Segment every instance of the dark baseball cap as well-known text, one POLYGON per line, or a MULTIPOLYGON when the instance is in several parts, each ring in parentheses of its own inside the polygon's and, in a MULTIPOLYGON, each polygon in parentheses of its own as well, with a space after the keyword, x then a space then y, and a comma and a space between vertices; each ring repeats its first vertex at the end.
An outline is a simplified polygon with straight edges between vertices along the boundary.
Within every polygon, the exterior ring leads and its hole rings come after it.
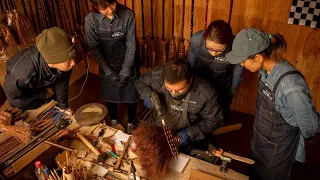
POLYGON ((261 52, 267 48, 270 44, 270 40, 267 34, 259 29, 252 28, 248 28, 240 31, 236 36, 233 42, 232 47, 232 51, 231 51, 225 56, 227 61, 232 64, 238 64, 247 59, 249 56, 257 54, 261 52))

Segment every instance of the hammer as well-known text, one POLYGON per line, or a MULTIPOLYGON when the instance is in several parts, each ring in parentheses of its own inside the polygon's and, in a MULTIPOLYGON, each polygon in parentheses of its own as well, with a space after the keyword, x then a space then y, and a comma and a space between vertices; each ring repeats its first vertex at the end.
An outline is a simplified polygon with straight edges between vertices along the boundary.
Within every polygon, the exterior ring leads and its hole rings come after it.
POLYGON ((93 153, 97 155, 98 157, 98 162, 103 162, 108 158, 108 154, 107 152, 101 153, 85 138, 82 134, 79 133, 81 132, 77 132, 76 134, 83 143, 89 148, 93 151, 93 153))

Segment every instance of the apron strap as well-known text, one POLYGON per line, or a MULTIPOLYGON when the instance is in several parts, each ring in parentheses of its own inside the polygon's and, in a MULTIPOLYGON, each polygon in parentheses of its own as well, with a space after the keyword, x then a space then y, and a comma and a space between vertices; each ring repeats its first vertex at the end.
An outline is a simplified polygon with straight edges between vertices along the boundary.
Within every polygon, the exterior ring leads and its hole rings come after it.
POLYGON ((273 94, 275 94, 278 87, 282 79, 287 76, 293 74, 297 74, 301 76, 303 78, 305 77, 298 71, 289 71, 281 75, 274 86, 273 90, 273 94))

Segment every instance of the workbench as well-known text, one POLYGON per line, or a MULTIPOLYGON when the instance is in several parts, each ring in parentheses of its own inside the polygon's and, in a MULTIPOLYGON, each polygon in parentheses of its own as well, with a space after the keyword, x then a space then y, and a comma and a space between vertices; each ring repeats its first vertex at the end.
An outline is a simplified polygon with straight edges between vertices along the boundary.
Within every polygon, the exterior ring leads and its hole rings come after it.
MULTIPOLYGON (((229 168, 226 173, 219 172, 219 166, 215 165, 193 157, 181 153, 177 156, 180 156, 189 159, 189 160, 183 171, 181 172, 174 170, 170 166, 168 173, 164 179, 170 180, 174 179, 175 180, 184 180, 189 179, 191 170, 197 170, 213 176, 218 178, 212 178, 214 179, 237 180, 248 180, 248 177, 233 170, 229 168)), ((106 129, 105 133, 103 137, 107 137, 114 136, 114 141, 116 145, 116 149, 118 150, 122 148, 119 144, 120 141, 124 141, 129 135, 108 126, 100 124, 95 126, 81 126, 74 121, 67 129, 74 131, 78 131, 85 136, 93 136, 97 137, 99 132, 102 127, 106 129)), ((76 140, 70 145, 75 149, 79 149, 83 150, 88 149, 80 140, 76 140)), ((89 153, 86 158, 96 158, 97 156, 89 150, 89 153)), ((134 160, 137 171, 142 171, 139 165, 137 160, 134 160)), ((132 152, 128 150, 129 157, 136 156, 132 152)), ((127 170, 129 167, 121 168, 123 170, 127 170)), ((177 161, 176 159, 172 159, 172 161, 177 161)))

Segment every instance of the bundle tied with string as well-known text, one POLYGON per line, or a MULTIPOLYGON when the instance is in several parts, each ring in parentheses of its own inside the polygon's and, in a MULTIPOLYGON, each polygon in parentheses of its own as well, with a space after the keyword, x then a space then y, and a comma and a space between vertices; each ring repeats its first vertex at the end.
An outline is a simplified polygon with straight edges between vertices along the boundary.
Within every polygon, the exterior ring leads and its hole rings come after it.
POLYGON ((30 22, 27 17, 20 14, 15 10, 13 10, 13 28, 19 40, 21 45, 27 45, 34 42, 35 38, 36 38, 36 34, 30 22))
POLYGON ((180 143, 180 139, 178 136, 174 136, 169 128, 163 127, 147 124, 141 124, 133 133, 133 138, 136 145, 136 153, 138 157, 139 162, 141 166, 146 172, 147 176, 149 176, 155 179, 160 179, 166 175, 168 167, 170 160, 178 154, 178 147, 180 143))
POLYGON ((7 112, 2 112, 1 116, 0 117, 0 131, 2 132, 6 132, 12 136, 18 139, 20 142, 25 144, 26 143, 31 140, 32 134, 32 133, 29 127, 11 125, 12 118, 12 114, 11 114, 7 112))

